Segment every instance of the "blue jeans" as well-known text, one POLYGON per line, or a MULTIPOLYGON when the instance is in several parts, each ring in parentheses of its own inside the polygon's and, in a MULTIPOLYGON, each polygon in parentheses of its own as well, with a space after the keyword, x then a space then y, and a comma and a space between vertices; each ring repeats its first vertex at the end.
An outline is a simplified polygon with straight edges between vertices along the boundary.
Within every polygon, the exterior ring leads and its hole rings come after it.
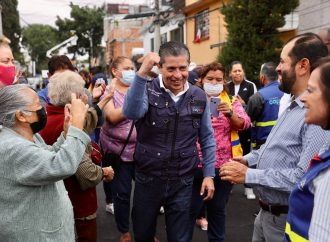
POLYGON ((134 179, 135 167, 134 162, 121 162, 119 169, 116 173, 112 182, 111 183, 112 192, 113 196, 115 221, 116 221, 117 228, 121 233, 125 233, 129 231, 130 204, 130 200, 132 187, 132 180, 134 179))
MULTIPOLYGON (((226 181, 222 181, 219 176, 219 169, 216 169, 214 180, 215 192, 213 198, 205 203, 207 211, 208 229, 208 240, 214 242, 223 242, 225 239, 225 231, 226 209, 226 205, 232 188, 232 184, 226 181)), ((191 216, 190 233, 190 241, 193 236, 193 231, 195 226, 195 222, 199 214, 200 210, 203 205, 203 198, 200 194, 200 189, 202 184, 203 178, 202 169, 200 169, 196 172, 193 185, 192 200, 190 216, 191 216)))
POLYGON ((165 218, 167 237, 167 241, 172 242, 189 242, 189 233, 188 228, 190 223, 189 218, 190 207, 192 191, 193 177, 179 178, 172 180, 165 180, 158 177, 150 176, 137 172, 136 171, 135 180, 135 187, 133 203, 132 216, 133 228, 135 240, 137 242, 153 242, 156 229, 156 222, 160 207, 164 204, 165 214, 165 218))

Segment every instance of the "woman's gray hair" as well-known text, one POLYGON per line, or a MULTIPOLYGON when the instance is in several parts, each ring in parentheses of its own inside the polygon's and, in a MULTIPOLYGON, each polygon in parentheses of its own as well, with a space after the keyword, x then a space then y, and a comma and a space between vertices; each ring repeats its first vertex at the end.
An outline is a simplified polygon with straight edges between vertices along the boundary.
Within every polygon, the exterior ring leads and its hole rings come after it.
POLYGON ((2 126, 9 128, 13 128, 16 123, 16 112, 18 111, 22 111, 27 110, 28 106, 34 101, 27 95, 25 95, 24 91, 28 90, 32 90, 28 85, 22 84, 18 84, 16 85, 12 85, 6 86, 1 89, 0 90, 0 125, 4 125, 2 126))
POLYGON ((71 94, 74 93, 78 96, 82 96, 85 94, 84 89, 85 82, 81 76, 77 73, 69 70, 64 71, 55 73, 49 80, 48 89, 48 96, 50 100, 50 103, 56 106, 64 106, 71 102, 71 94))

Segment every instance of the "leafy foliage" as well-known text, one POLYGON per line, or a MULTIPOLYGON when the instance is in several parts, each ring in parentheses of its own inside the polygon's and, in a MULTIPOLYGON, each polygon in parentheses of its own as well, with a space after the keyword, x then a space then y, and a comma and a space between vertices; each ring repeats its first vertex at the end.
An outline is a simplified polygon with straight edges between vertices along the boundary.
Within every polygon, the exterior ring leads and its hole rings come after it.
POLYGON ((279 56, 278 50, 282 46, 277 28, 282 27, 285 23, 284 16, 292 12, 299 5, 299 0, 270 0, 266 1, 262 0, 232 0, 229 4, 224 6, 221 11, 224 15, 227 24, 228 36, 227 42, 223 49, 221 54, 219 57, 219 61, 228 67, 232 61, 237 60, 241 61, 243 63, 247 77, 253 80, 257 80, 261 64, 270 61, 278 62, 279 56))
POLYGON ((11 43, 10 45, 12 49, 15 59, 21 61, 23 60, 22 55, 20 52, 19 41, 19 39, 21 35, 21 30, 19 22, 19 15, 17 10, 18 2, 17 0, 0 0, 0 3, 2 7, 2 15, 3 33, 6 37, 10 39, 11 43))
POLYGON ((47 50, 58 44, 58 33, 56 29, 48 25, 32 24, 23 29, 23 36, 22 43, 27 46, 32 59, 37 62, 37 72, 40 72, 41 69, 47 69, 47 64, 48 60, 46 56, 47 50))
POLYGON ((103 20, 104 12, 102 7, 96 7, 92 8, 86 7, 81 7, 77 5, 73 5, 71 2, 71 19, 61 19, 58 15, 56 23, 59 29, 59 35, 62 41, 68 38, 74 33, 78 36, 77 46, 70 47, 69 50, 70 53, 78 53, 83 55, 87 52, 94 57, 101 51, 99 46, 103 33, 103 20), (91 50, 91 42, 93 47, 91 50))

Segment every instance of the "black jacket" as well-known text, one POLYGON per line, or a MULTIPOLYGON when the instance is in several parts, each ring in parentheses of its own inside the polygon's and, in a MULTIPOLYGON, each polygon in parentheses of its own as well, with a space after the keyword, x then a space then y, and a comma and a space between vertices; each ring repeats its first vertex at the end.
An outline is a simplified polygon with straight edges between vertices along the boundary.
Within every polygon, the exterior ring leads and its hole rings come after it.
MULTIPOLYGON (((247 104, 249 99, 255 92, 254 86, 255 86, 252 82, 244 80, 243 80, 240 86, 238 94, 244 101, 246 105, 247 104)), ((235 84, 232 82, 231 81, 228 85, 229 90, 229 94, 234 96, 235 94, 235 84)))

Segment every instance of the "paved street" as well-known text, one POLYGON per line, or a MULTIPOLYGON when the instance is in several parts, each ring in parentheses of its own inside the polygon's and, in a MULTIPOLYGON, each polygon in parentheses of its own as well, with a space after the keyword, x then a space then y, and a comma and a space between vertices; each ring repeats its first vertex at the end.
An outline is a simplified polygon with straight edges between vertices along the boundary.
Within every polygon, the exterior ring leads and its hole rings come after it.
MULTIPOLYGON (((227 223, 227 231, 226 242, 250 242, 252 235, 254 218, 253 213, 258 210, 257 200, 247 200, 243 195, 243 186, 237 184, 234 188, 229 200, 227 223)), ((118 233, 115 225, 114 216, 105 212, 105 204, 102 183, 98 187, 99 208, 98 211, 98 242, 118 242, 120 234, 118 233)), ((159 215, 157 230, 157 238, 162 242, 166 241, 166 237, 164 219, 164 215, 159 215)), ((207 241, 207 233, 196 227, 193 239, 193 242, 207 241)))

